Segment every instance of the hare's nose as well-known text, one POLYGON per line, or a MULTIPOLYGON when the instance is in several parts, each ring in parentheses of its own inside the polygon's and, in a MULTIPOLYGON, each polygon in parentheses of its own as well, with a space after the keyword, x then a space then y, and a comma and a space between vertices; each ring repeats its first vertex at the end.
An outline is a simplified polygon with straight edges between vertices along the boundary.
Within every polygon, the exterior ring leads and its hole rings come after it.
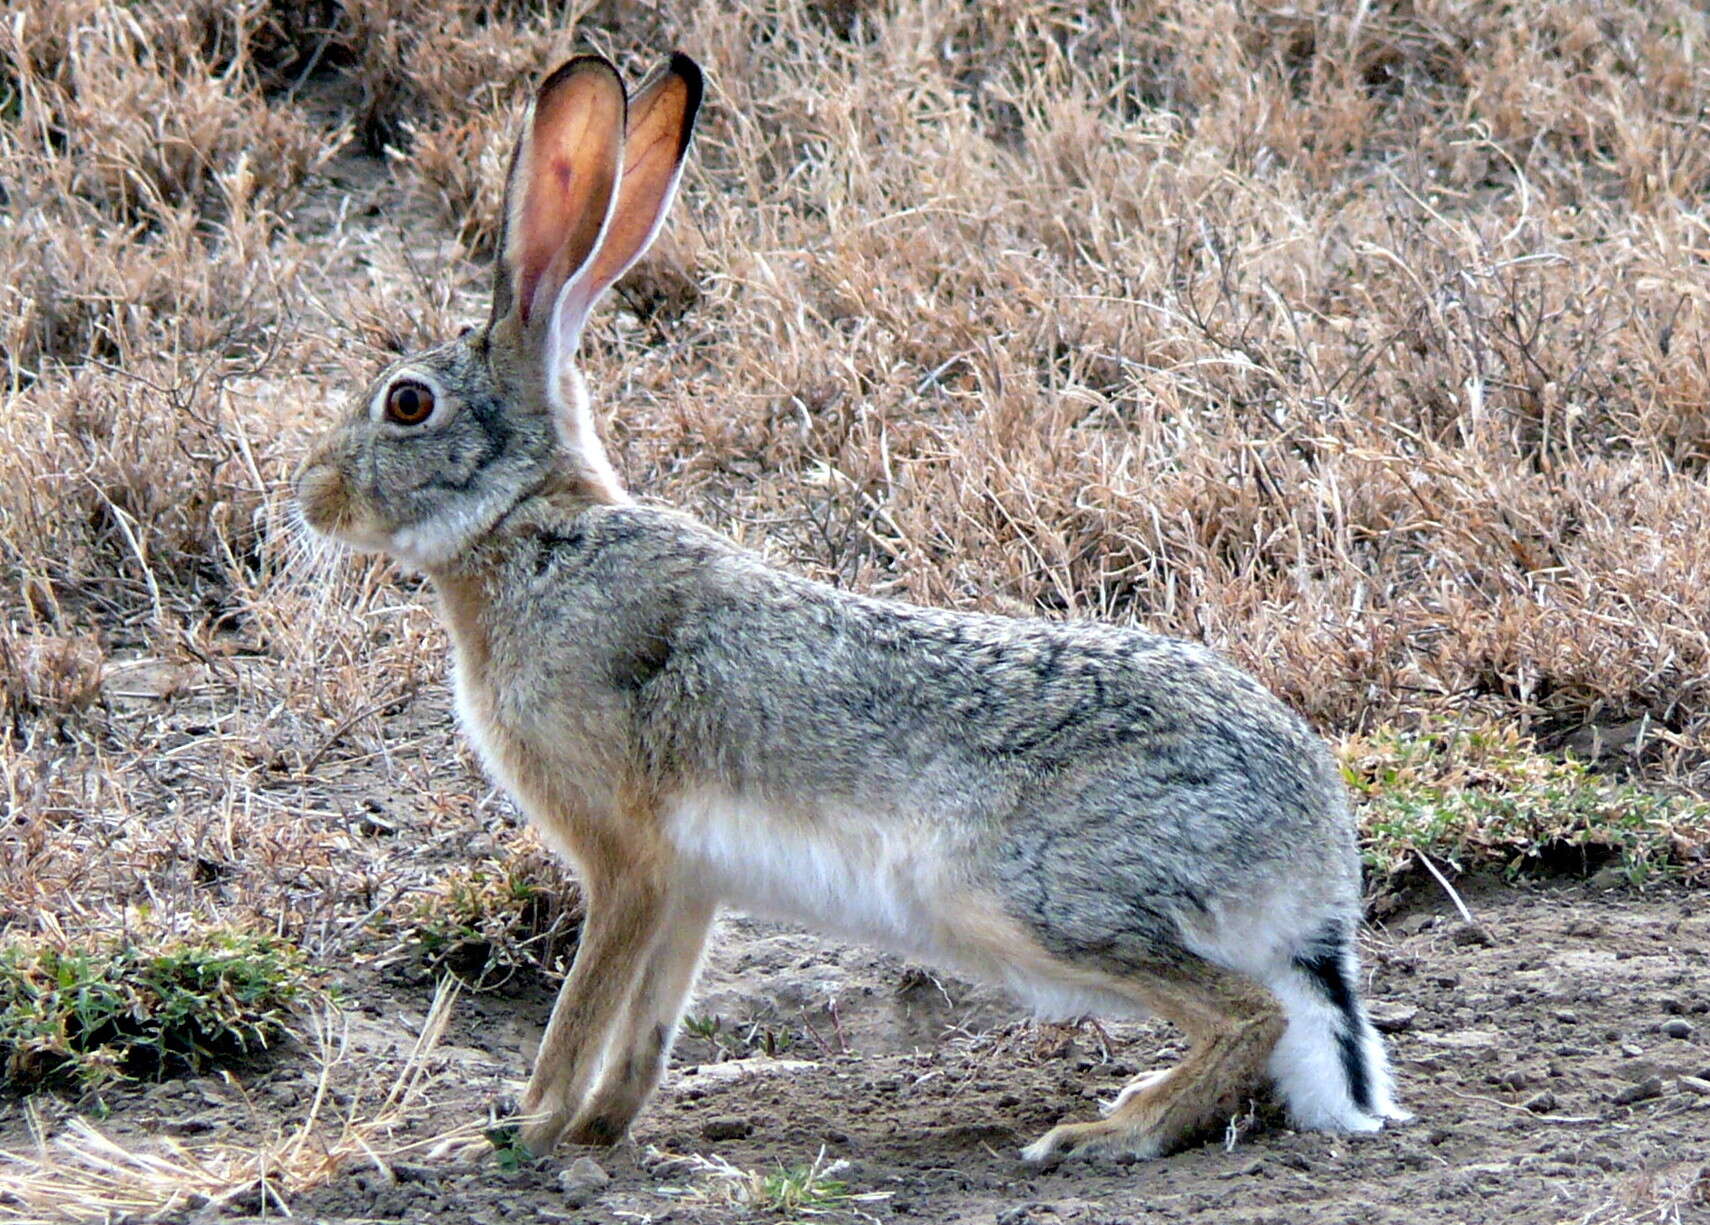
POLYGON ((336 531, 349 518, 349 498, 346 484, 338 470, 316 453, 308 457, 298 469, 294 477, 296 499, 304 518, 311 527, 323 531, 336 531))

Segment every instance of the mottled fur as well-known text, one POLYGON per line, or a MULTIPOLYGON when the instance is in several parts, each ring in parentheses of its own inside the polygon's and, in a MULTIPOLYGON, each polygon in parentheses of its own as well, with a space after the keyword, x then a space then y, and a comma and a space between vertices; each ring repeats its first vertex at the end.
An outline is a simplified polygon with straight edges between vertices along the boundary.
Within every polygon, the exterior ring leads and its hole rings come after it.
POLYGON ((1383 1052, 1358 1002, 1352 933, 1358 920, 1359 869, 1348 805, 1326 746, 1258 683, 1207 648, 1135 630, 945 612, 848 594, 776 569, 683 514, 629 502, 604 458, 570 354, 591 301, 651 237, 670 198, 699 95, 699 74, 679 56, 630 109, 626 147, 646 171, 611 162, 616 137, 576 110, 583 103, 620 116, 609 65, 579 59, 549 78, 516 160, 492 318, 486 327, 387 369, 303 466, 299 496, 310 524, 355 546, 385 549, 432 575, 455 646, 459 716, 489 767, 583 875, 589 919, 526 1094, 525 1142, 543 1152, 561 1137, 607 1143, 622 1135, 657 1083, 716 908, 728 904, 871 941, 1007 986, 1049 1012, 1159 1013, 1184 1027, 1195 1044, 1179 1068, 1137 1080, 1103 1121, 1059 1126, 1025 1152, 1165 1152, 1226 1118, 1269 1070, 1301 1125, 1367 1131, 1396 1116, 1383 1052), (387 389, 406 379, 432 388, 437 406, 429 422, 411 428, 386 422, 387 389), (533 194, 580 182, 593 208, 614 209, 607 180, 621 175, 616 223, 542 206, 533 194), (563 239, 527 229, 538 215, 577 234, 563 239), (587 245, 595 229, 637 249, 587 245))

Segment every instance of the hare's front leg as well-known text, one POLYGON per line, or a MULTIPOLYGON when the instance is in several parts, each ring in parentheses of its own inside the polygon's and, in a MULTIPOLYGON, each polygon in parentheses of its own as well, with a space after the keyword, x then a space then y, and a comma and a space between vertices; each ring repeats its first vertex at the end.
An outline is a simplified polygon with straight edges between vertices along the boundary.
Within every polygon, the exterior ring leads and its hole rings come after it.
POLYGON ((554 1006, 522 1104, 527 1121, 519 1128, 519 1140, 537 1157, 551 1151, 580 1110, 613 1032, 628 1032, 636 1022, 626 1011, 633 1005, 648 950, 657 943, 671 912, 665 876, 635 864, 628 873, 590 871, 582 883, 586 894, 586 915, 575 959, 554 1006))
POLYGON ((709 898, 683 896, 674 901, 637 984, 634 996, 613 1034, 600 1085, 571 1126, 567 1137, 576 1143, 611 1144, 619 1140, 655 1090, 666 1065, 682 1013, 697 972, 717 906, 709 898))

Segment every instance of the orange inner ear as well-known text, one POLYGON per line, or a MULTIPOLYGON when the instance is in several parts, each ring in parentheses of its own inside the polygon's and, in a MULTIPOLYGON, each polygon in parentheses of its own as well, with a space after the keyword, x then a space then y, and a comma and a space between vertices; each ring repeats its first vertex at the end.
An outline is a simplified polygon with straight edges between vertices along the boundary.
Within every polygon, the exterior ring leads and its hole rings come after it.
POLYGON ((621 83, 611 65, 596 59, 576 60, 554 74, 542 87, 517 171, 521 196, 511 223, 517 311, 526 326, 542 308, 549 309, 559 290, 587 260, 598 243, 621 172, 626 105, 621 83))
POLYGON ((589 282, 600 287, 616 279, 647 243, 658 222, 688 138, 694 110, 690 83, 676 72, 668 72, 631 100, 621 183, 610 226, 598 252, 589 282))

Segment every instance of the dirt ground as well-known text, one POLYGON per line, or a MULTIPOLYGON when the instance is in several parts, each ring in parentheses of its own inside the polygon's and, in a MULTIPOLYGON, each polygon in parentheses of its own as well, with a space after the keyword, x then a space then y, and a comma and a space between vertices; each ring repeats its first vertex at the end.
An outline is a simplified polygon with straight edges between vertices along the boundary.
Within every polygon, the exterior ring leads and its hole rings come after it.
MULTIPOLYGON (((311 1220, 497 1221, 515 1218, 639 1222, 783 1219, 772 1207, 744 1201, 739 1171, 772 1172, 823 1157, 851 1199, 817 1206, 814 1219, 1093 1223, 1203 1219, 1245 1222, 1602 1222, 1710 1219, 1710 1102, 1700 1081, 1710 1079, 1710 895, 1662 888, 1639 893, 1575 884, 1476 888, 1465 895, 1480 926, 1468 930, 1443 896, 1421 890, 1403 899, 1364 942, 1375 1014, 1390 1035, 1403 1101, 1418 1117, 1375 1138, 1295 1134, 1263 1102, 1229 1137, 1154 1163, 1068 1163, 1038 1171, 1018 1161, 1017 1148, 1063 1116, 1088 1117, 1134 1073, 1176 1058, 1180 1043, 1163 1025, 1060 1026, 1031 1023, 1000 998, 867 951, 740 919, 726 920, 690 1012, 712 1036, 684 1033, 665 1086, 626 1144, 608 1151, 564 1149, 547 1163, 511 1171, 476 1146, 407 1163, 360 1167, 286 1201, 292 1215, 311 1220)), ((239 1080, 187 1079, 112 1095, 102 1131, 132 1149, 170 1137, 234 1141, 304 1112, 314 1094, 319 1065, 300 1048, 239 1080)), ((551 999, 539 981, 509 992, 462 996, 431 1063, 429 1105, 406 1128, 427 1137, 471 1122, 518 1085, 551 999)), ((353 1069, 400 1061, 423 1023, 433 985, 416 967, 398 966, 347 982, 352 1054, 330 1074, 335 1100, 359 1091, 353 1069)), ((253 1194, 172 1214, 184 1222, 279 1215, 279 1205, 253 1194)), ((16 1114, 0 1131, 10 1151, 28 1143, 16 1114)), ((67 1105, 41 1106, 50 1135, 67 1105)))

